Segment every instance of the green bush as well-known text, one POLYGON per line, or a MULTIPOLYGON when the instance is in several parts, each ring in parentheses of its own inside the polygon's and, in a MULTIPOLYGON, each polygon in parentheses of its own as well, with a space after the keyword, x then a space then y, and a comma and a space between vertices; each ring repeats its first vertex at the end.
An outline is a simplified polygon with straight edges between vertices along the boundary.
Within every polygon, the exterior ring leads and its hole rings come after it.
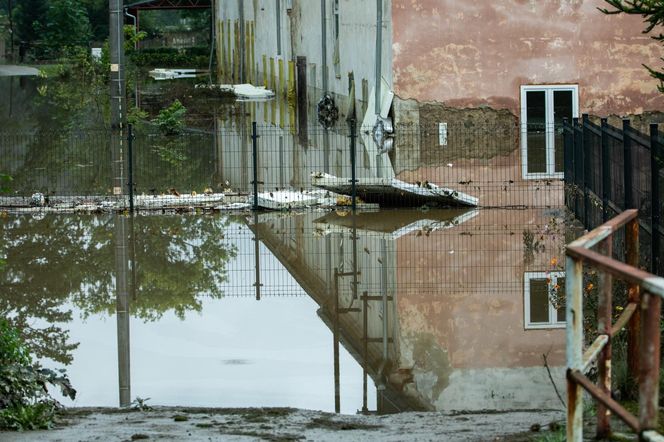
POLYGON ((162 133, 166 135, 175 135, 180 133, 185 126, 184 119, 187 110, 177 98, 169 107, 162 109, 153 121, 159 128, 162 133))
POLYGON ((56 411, 59 405, 49 394, 47 388, 49 384, 60 388, 64 395, 74 400, 76 393, 63 370, 56 371, 42 368, 38 363, 34 362, 21 338, 19 331, 3 318, 0 322, 0 429, 18 430, 18 431, 50 428, 53 423, 56 411))
POLYGON ((12 178, 9 174, 0 173, 0 194, 9 192, 10 188, 9 189, 9 184, 12 180, 12 178))

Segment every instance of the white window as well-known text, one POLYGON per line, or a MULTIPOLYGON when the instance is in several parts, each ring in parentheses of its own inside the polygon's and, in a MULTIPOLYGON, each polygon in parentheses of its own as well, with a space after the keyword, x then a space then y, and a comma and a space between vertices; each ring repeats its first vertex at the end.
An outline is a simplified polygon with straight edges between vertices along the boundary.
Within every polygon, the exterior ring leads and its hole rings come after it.
POLYGON ((526 329, 565 328, 565 276, 564 272, 525 272, 524 277, 524 321, 526 329))
POLYGON ((570 119, 578 117, 578 85, 529 85, 521 87, 521 141, 522 175, 524 179, 534 179, 563 178, 564 164, 563 157, 564 153, 562 127, 564 117, 570 119))

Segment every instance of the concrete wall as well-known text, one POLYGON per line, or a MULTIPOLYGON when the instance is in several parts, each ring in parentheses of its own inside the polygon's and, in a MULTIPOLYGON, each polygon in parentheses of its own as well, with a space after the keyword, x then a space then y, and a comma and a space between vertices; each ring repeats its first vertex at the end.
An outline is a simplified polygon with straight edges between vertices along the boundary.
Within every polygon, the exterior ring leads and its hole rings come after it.
POLYGON ((393 0, 392 14, 393 28, 394 88, 398 97, 426 102, 436 102, 459 108, 489 106, 498 109, 506 109, 518 116, 520 86, 530 84, 551 84, 570 83, 579 85, 581 111, 599 115, 616 114, 620 115, 637 114, 650 110, 661 110, 664 105, 664 96, 657 91, 657 82, 649 76, 642 63, 658 67, 664 51, 661 44, 640 32, 645 28, 639 16, 603 15, 596 7, 607 5, 601 0, 505 0, 472 2, 461 0, 393 0))
MULTIPOLYGON (((310 88, 322 91, 324 82, 321 4, 319 0, 280 0, 278 12, 276 0, 244 0, 245 29, 249 29, 249 35, 245 32, 245 53, 254 55, 245 58, 246 81, 264 85, 266 78, 268 87, 278 89, 281 81, 288 85, 288 62, 294 62, 297 56, 304 56, 308 60, 307 81, 310 88), (277 15, 280 19, 281 53, 277 47, 277 15), (279 59, 285 65, 279 70, 279 59)), ((360 2, 349 0, 339 0, 339 32, 338 45, 335 39, 334 0, 326 0, 326 54, 328 91, 335 95, 346 96, 348 92, 348 73, 354 71, 357 97, 362 98, 362 82, 366 83, 366 95, 374 85, 376 2, 360 2)), ((237 75, 232 75, 240 61, 239 10, 240 0, 219 2, 216 16, 218 56, 220 75, 227 81, 237 81, 237 75)), ((384 3, 383 48, 382 73, 388 84, 392 83, 391 8, 391 3, 387 0, 384 3)))

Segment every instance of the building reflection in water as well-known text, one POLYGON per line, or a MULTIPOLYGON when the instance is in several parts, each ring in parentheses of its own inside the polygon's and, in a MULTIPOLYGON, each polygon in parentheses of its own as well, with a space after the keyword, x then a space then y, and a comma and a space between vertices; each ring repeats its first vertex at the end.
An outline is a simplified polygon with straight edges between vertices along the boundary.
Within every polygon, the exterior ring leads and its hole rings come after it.
POLYGON ((259 215, 250 221, 252 230, 320 308, 319 316, 333 331, 336 343, 341 342, 361 365, 377 386, 378 411, 382 413, 409 410, 508 410, 560 407, 555 388, 561 391, 564 356, 564 323, 559 322, 564 306, 556 293, 564 293, 564 275, 561 271, 562 249, 565 239, 564 224, 559 211, 541 210, 426 211, 387 211, 352 214, 348 212, 314 213, 287 215, 270 213, 259 215), (558 385, 552 385, 545 367, 543 354, 558 385))

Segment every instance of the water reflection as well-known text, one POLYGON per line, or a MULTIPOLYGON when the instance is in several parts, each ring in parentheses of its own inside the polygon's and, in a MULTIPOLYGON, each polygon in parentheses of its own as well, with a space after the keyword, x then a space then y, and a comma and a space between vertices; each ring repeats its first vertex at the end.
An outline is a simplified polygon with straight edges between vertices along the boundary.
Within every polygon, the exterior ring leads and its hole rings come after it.
POLYGON ((561 382, 564 353, 564 333, 557 322, 531 320, 525 306, 531 304, 535 310, 550 307, 549 296, 542 304, 541 297, 528 298, 532 273, 559 273, 565 235, 560 212, 545 210, 489 210, 476 212, 448 211, 367 213, 356 216, 343 212, 323 215, 314 213, 285 217, 267 214, 256 228, 262 240, 310 296, 321 305, 320 315, 332 328, 340 324, 344 344, 366 368, 379 388, 378 396, 386 404, 381 410, 425 409, 440 410, 554 408, 560 405, 542 363, 544 354, 561 382))
POLYGON ((20 324, 37 355, 68 367, 80 395, 76 405, 126 405, 137 396, 150 398, 154 404, 222 406, 292 406, 346 412, 357 411, 451 410, 559 408, 559 403, 541 357, 545 353, 561 392, 565 337, 556 313, 563 307, 556 302, 554 285, 564 284, 560 258, 565 238, 563 214, 552 210, 386 211, 352 214, 345 212, 270 213, 231 217, 216 215, 164 216, 80 216, 10 217, 2 219, 0 253, 8 261, 0 280, 2 313, 20 324))

